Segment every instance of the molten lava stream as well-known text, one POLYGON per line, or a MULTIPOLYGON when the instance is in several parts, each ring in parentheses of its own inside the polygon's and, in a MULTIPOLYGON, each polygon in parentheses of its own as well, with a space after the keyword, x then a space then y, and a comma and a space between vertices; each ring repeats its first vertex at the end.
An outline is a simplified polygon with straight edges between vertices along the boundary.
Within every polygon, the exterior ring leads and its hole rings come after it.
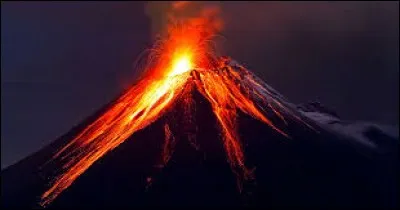
POLYGON ((188 78, 191 62, 190 58, 187 54, 183 54, 172 60, 171 65, 163 61, 154 71, 150 71, 141 81, 118 100, 108 111, 86 128, 68 144, 57 153, 54 158, 61 157, 63 159, 68 158, 67 163, 63 166, 64 172, 56 178, 51 188, 42 195, 42 205, 46 205, 56 198, 61 192, 72 184, 74 180, 90 167, 93 163, 109 151, 116 147, 120 144, 135 132, 149 125, 161 116, 175 102, 188 78), (168 68, 165 66, 173 66, 168 68), (167 69, 160 72, 160 70, 167 69))

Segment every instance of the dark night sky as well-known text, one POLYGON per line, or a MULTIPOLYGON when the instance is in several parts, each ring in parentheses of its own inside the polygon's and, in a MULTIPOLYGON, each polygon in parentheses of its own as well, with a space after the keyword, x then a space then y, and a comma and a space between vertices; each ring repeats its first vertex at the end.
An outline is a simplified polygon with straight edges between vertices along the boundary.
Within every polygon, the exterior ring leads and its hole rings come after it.
MULTIPOLYGON (((151 22, 144 12, 144 3, 136 2, 1 2, 1 168, 12 164, 48 144, 108 102, 134 80, 132 66, 139 53, 151 46, 151 22)), ((222 34, 226 38, 220 49, 252 70, 294 103, 318 100, 335 110, 346 120, 365 120, 388 124, 399 124, 399 90, 399 2, 222 2, 221 6, 226 27, 222 34)))

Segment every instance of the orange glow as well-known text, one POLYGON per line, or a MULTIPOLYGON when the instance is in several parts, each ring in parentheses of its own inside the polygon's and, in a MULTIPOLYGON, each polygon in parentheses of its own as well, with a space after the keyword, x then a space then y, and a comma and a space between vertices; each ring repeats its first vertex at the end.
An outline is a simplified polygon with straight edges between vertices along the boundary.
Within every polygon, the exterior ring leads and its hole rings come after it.
POLYGON ((176 58, 177 59, 173 61, 173 65, 172 70, 170 76, 174 76, 182 74, 187 72, 194 68, 193 67, 191 56, 187 54, 184 54, 176 58))
MULTIPOLYGON (((41 205, 46 206, 68 187, 97 160, 129 138, 132 134, 146 127, 158 119, 173 106, 178 99, 189 100, 190 92, 184 90, 185 85, 189 83, 201 93, 210 103, 220 127, 229 164, 238 176, 238 181, 252 177, 250 171, 246 168, 243 149, 237 132, 236 123, 237 111, 239 110, 265 123, 283 135, 287 136, 283 131, 273 125, 266 115, 265 109, 269 108, 283 120, 284 113, 290 113, 285 107, 276 100, 269 91, 252 76, 245 68, 241 67, 236 70, 224 63, 229 59, 216 59, 208 44, 215 32, 208 19, 200 18, 196 18, 183 22, 176 22, 169 27, 165 38, 156 42, 155 46, 150 55, 148 64, 139 82, 118 99, 108 110, 71 140, 68 144, 55 154, 54 159, 63 161, 62 171, 53 181, 49 189, 42 195, 41 205), (197 71, 199 78, 191 79, 193 71, 197 71)), ((175 141, 168 125, 164 127, 166 135, 163 154, 163 162, 168 162, 175 141)), ((215 10, 203 12, 208 18, 215 10)), ((217 26, 222 24, 218 19, 217 26)), ((192 135, 188 139, 195 139, 192 135)), ((193 103, 188 103, 189 108, 193 103)))

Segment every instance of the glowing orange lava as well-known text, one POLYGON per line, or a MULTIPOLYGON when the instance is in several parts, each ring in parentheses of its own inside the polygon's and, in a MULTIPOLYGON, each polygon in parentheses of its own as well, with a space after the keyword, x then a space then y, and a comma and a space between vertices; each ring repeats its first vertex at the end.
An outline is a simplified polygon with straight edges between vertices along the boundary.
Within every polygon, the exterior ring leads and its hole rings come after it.
MULTIPOLYGON (((67 188, 96 161, 123 142, 134 133, 154 122, 172 107, 177 100, 183 94, 189 94, 184 91, 184 87, 188 82, 192 82, 194 87, 211 103, 213 111, 220 126, 228 161, 235 173, 242 179, 250 178, 251 174, 245 165, 243 150, 236 127, 236 118, 238 109, 265 123, 280 133, 286 136, 284 132, 274 126, 265 113, 266 108, 271 109, 283 120, 283 115, 284 106, 274 99, 273 95, 245 69, 241 67, 236 70, 225 64, 228 59, 217 59, 213 56, 212 51, 208 44, 213 35, 213 31, 209 29, 207 22, 199 19, 185 23, 176 23, 168 29, 166 38, 158 41, 150 56, 148 65, 139 82, 118 99, 106 112, 82 131, 65 146, 55 154, 54 159, 59 159, 65 161, 62 173, 54 179, 50 187, 42 196, 41 204, 45 206, 54 200, 61 192, 67 188), (189 80, 195 70, 198 78, 189 80)), ((168 125, 165 126, 166 140, 164 151, 164 161, 167 162, 171 154, 168 150, 173 144, 174 139, 168 125)))

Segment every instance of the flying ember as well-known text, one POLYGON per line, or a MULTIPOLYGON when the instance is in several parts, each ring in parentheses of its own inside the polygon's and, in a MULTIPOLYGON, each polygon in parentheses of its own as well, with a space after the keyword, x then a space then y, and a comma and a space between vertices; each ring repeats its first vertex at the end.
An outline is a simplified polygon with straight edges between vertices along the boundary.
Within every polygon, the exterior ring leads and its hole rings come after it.
MULTIPOLYGON (((62 172, 56 176, 48 190, 41 196, 41 205, 45 206, 52 202, 57 196, 67 188, 96 161, 115 148, 127 139, 134 133, 148 126, 166 113, 185 92, 184 88, 189 82, 209 101, 220 127, 228 162, 240 180, 245 180, 253 176, 245 165, 243 150, 236 127, 236 116, 238 110, 263 122, 281 134, 287 136, 285 132, 275 126, 267 117, 266 110, 271 110, 284 122, 286 116, 291 117, 295 115, 279 101, 273 93, 255 76, 241 65, 234 69, 229 65, 230 59, 226 58, 218 58, 214 55, 209 43, 215 32, 209 24, 207 19, 198 18, 193 20, 171 24, 168 28, 168 32, 163 39, 157 41, 149 57, 147 66, 140 80, 124 94, 106 111, 97 119, 85 128, 66 145, 54 155, 53 160, 58 160, 62 162, 62 172), (190 79, 195 70, 198 78, 194 80, 190 79)), ((166 142, 174 138, 166 125, 166 142)), ((167 147, 163 153, 170 154, 167 147)))

